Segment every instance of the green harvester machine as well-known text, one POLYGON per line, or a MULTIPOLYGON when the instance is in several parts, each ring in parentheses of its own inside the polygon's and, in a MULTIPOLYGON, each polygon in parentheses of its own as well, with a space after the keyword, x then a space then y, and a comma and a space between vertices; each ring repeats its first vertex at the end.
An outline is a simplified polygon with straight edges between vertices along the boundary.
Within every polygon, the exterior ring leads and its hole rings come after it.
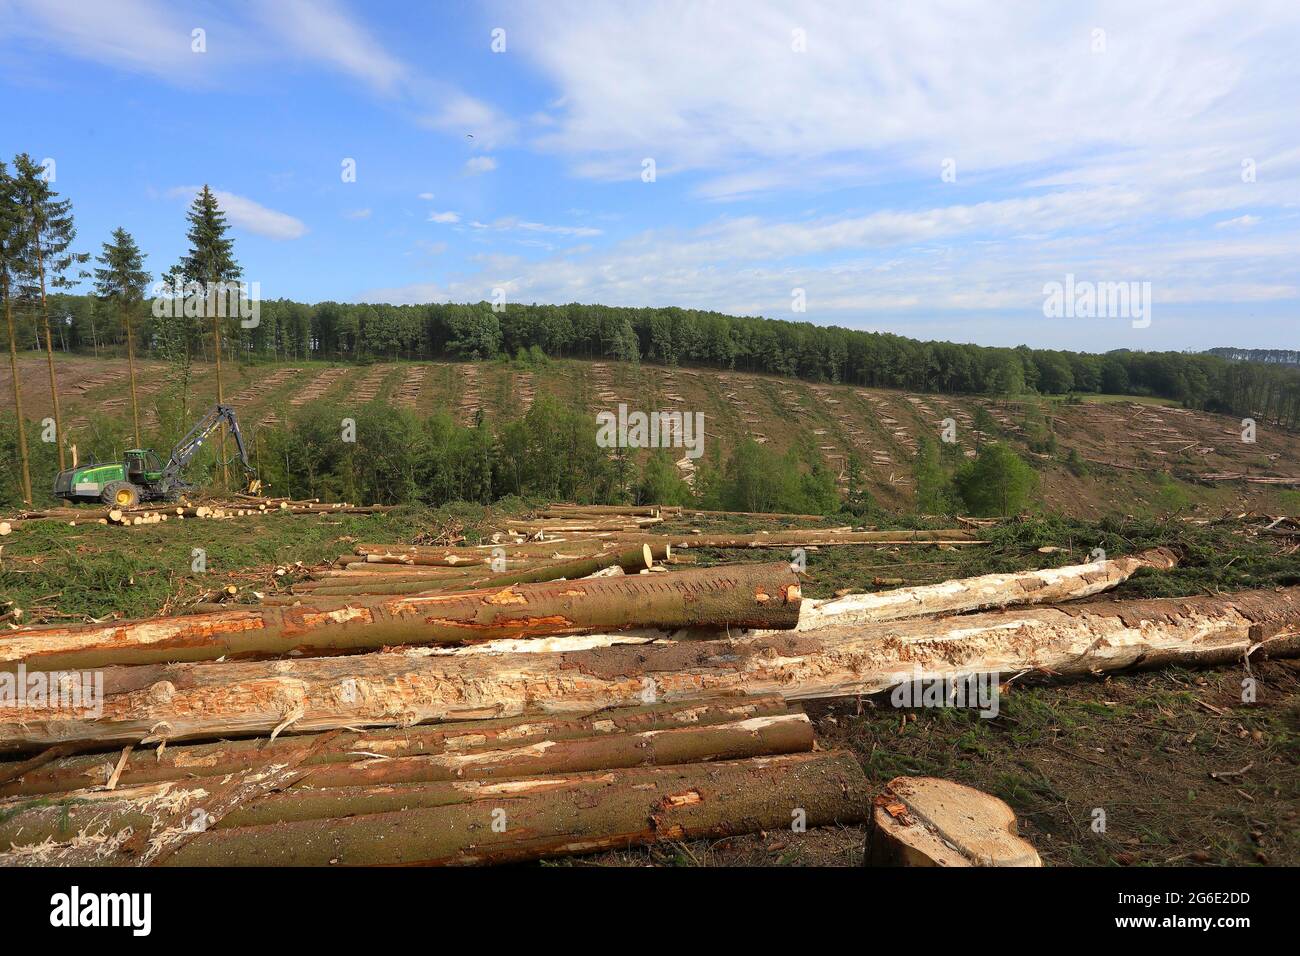
POLYGON ((54 483, 55 497, 73 501, 98 501, 118 507, 132 507, 142 501, 176 501, 184 493, 195 488, 182 479, 182 471, 208 438, 224 424, 233 436, 240 460, 247 473, 254 474, 233 407, 218 404, 211 409, 171 451, 169 459, 164 463, 154 451, 146 449, 127 449, 121 462, 91 463, 59 472, 54 483))

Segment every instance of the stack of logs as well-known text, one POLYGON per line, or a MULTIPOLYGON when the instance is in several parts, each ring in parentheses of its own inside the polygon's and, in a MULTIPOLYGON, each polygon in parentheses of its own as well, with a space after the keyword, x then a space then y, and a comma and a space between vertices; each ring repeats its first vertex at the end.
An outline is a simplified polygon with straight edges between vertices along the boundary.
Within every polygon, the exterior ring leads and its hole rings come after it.
MULTIPOLYGON (((256 605, 210 606, 188 615, 65 627, 25 628, 0 635, 0 676, 45 673, 102 675, 102 694, 80 709, 50 697, 0 714, 0 809, 0 864, 321 864, 498 862, 768 829, 864 821, 871 810, 866 780, 851 754, 815 751, 810 724, 790 701, 881 693, 907 681, 983 674, 1070 677, 1137 665, 1217 662, 1300 652, 1300 588, 1163 600, 1067 602, 1109 591, 1142 568, 1171 568, 1177 558, 1163 549, 1081 565, 978 577, 826 600, 806 600, 787 560, 658 571, 679 547, 701 546, 702 535, 658 540, 637 531, 568 540, 447 548, 366 545, 285 596, 256 605)), ((909 542, 976 542, 969 533, 918 532, 909 542)), ((754 547, 734 536, 706 547, 754 547)), ((806 530, 791 533, 806 545, 817 537, 806 530)))
POLYGON ((211 501, 203 504, 171 503, 130 507, 88 508, 62 507, 22 512, 0 521, 0 536, 6 536, 28 523, 56 521, 73 526, 81 524, 115 525, 128 527, 189 518, 231 519, 275 513, 288 514, 377 514, 392 510, 392 506, 371 505, 361 506, 345 503, 323 503, 318 500, 298 501, 285 498, 256 498, 249 496, 239 496, 231 500, 211 501))

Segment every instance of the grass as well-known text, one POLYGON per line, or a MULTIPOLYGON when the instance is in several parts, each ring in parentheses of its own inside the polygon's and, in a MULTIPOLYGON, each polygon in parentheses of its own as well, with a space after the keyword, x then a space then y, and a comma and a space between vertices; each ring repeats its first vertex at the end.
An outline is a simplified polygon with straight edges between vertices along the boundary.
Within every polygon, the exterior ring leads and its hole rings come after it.
POLYGON ((302 575, 295 563, 308 567, 337 558, 358 542, 408 542, 425 533, 455 527, 476 541, 491 512, 471 505, 435 510, 412 508, 376 515, 270 515, 227 520, 191 520, 126 528, 93 524, 71 527, 56 522, 28 524, 5 539, 0 555, 0 604, 11 602, 27 612, 24 623, 52 622, 118 616, 130 618, 148 616, 189 603, 201 594, 229 583, 251 592, 274 593, 302 575), (207 571, 198 574, 192 570, 195 549, 203 549, 207 571), (274 574, 277 567, 287 569, 284 575, 274 574))

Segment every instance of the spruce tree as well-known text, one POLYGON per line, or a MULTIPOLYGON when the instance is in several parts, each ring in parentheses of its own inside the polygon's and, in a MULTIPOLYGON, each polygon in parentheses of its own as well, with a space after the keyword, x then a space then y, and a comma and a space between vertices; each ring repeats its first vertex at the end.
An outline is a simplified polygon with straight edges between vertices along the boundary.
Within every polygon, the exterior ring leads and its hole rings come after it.
POLYGON ((103 243, 103 250, 97 261, 103 266, 95 270, 97 295, 103 300, 116 306, 125 328, 127 343, 131 400, 135 445, 141 447, 141 437, 133 338, 132 315, 142 301, 151 276, 143 268, 143 255, 131 235, 123 228, 119 227, 112 233, 112 241, 103 243))
POLYGON ((14 408, 16 417, 17 439, 20 453, 23 500, 30 507, 32 503, 30 464, 22 405, 15 329, 13 317, 13 297, 24 259, 25 233, 22 228, 22 220, 16 184, 9 174, 5 163, 0 162, 0 303, 3 307, 8 334, 14 408))
POLYGON ((29 237, 23 269, 22 291, 25 297, 37 301, 44 332, 60 471, 65 468, 65 441, 54 361, 46 290, 71 288, 76 283, 67 275, 71 268, 88 260, 88 253, 72 253, 69 249, 76 236, 70 200, 60 200, 45 177, 43 168, 22 152, 15 157, 15 181, 23 218, 23 227, 29 237))
MULTIPOLYGON (((219 284, 240 279, 241 271, 233 256, 233 240, 226 236, 229 225, 211 189, 205 184, 194 200, 187 215, 190 226, 187 233, 190 249, 182 258, 180 265, 183 276, 188 283, 200 283, 206 292, 206 301, 212 318, 217 404, 224 404, 221 357, 221 315, 217 304, 220 293, 219 284)), ((225 428, 219 433, 222 485, 223 489, 228 486, 225 428)))

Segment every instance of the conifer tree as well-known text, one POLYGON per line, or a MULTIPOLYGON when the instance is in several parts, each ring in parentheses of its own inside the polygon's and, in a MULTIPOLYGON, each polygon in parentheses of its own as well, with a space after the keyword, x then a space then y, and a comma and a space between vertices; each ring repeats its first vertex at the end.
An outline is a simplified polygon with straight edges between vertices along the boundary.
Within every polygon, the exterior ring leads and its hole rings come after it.
POLYGON ((0 304, 3 308, 8 334, 14 409, 16 418, 17 438, 21 462, 22 497, 29 507, 32 503, 30 465, 22 404, 15 329, 13 317, 13 299, 24 256, 25 233, 22 229, 16 184, 9 174, 5 164, 0 161, 0 304))
POLYGON ((15 156, 15 182, 25 230, 29 238, 25 245, 22 289, 24 296, 38 303, 44 335, 55 424, 55 432, 60 470, 65 469, 65 442, 54 362, 47 296, 47 289, 67 289, 76 283, 67 273, 75 265, 85 263, 90 256, 86 253, 72 253, 69 249, 76 236, 70 200, 60 199, 47 180, 44 169, 24 153, 15 156))
MULTIPOLYGON (((187 283, 198 283, 205 289, 207 306, 212 318, 217 404, 224 404, 221 357, 221 309, 217 307, 220 296, 219 284, 240 279, 241 271, 233 256, 233 240, 226 236, 229 226, 227 220, 210 188, 205 184, 195 198, 187 214, 190 226, 187 233, 190 249, 182 258, 180 265, 182 274, 187 283)), ((220 449, 222 488, 228 485, 225 428, 220 431, 220 449)))
POLYGON ((131 235, 123 228, 119 227, 112 233, 112 242, 104 242, 102 254, 95 260, 103 266, 95 270, 96 294, 103 300, 116 306, 125 328, 127 343, 131 400, 135 445, 142 447, 133 338, 132 314, 142 302, 150 276, 143 268, 143 255, 131 235))

